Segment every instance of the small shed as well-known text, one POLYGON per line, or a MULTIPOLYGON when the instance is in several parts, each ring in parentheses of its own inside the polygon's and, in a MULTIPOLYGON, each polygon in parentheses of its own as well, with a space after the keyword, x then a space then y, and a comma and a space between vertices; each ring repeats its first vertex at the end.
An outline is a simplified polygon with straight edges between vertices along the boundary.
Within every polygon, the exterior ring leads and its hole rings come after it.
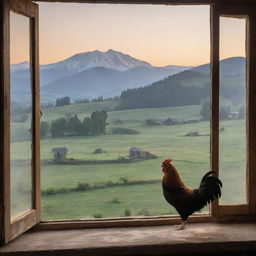
POLYGON ((139 148, 135 147, 131 147, 129 151, 129 155, 130 159, 140 159, 141 157, 141 150, 139 148))
POLYGON ((133 160, 137 160, 141 159, 139 160, 154 159, 158 157, 154 155, 149 152, 140 150, 139 148, 135 147, 131 147, 129 151, 129 158, 133 160))
POLYGON ((54 156, 54 160, 57 161, 61 161, 65 160, 67 152, 68 152, 68 149, 65 147, 57 147, 59 148, 54 148, 53 147, 52 152, 54 156))
POLYGON ((162 118, 161 122, 163 126, 164 125, 176 125, 177 124, 177 120, 170 118, 172 117, 168 117, 166 118, 162 118))

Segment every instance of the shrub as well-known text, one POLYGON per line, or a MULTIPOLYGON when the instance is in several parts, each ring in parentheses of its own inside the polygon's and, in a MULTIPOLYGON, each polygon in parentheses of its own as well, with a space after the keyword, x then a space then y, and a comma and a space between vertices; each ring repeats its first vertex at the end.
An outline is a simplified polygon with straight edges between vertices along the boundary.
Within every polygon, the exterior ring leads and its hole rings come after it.
POLYGON ((127 177, 120 177, 120 181, 124 183, 125 184, 127 184, 129 180, 127 177))
POLYGON ((95 218, 102 218, 104 216, 100 213, 97 213, 92 216, 95 218))
POLYGON ((109 202, 116 204, 118 204, 122 202, 117 198, 119 197, 115 197, 109 202))
POLYGON ((131 216, 131 210, 130 209, 126 209, 124 213, 125 216, 131 216))
POLYGON ((136 130, 127 128, 117 127, 118 128, 113 128, 112 131, 113 134, 138 134, 140 133, 136 130))
POLYGON ((78 183, 78 184, 75 189, 77 191, 85 191, 89 189, 90 187, 91 186, 87 183, 78 183))

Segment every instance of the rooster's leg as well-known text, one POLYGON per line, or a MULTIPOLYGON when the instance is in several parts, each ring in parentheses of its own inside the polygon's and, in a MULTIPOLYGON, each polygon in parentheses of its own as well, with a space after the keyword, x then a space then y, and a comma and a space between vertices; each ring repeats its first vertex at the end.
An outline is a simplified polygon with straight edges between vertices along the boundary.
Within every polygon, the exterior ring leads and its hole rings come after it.
POLYGON ((183 230, 185 227, 186 221, 183 221, 182 219, 181 225, 176 225, 174 226, 176 230, 183 230))

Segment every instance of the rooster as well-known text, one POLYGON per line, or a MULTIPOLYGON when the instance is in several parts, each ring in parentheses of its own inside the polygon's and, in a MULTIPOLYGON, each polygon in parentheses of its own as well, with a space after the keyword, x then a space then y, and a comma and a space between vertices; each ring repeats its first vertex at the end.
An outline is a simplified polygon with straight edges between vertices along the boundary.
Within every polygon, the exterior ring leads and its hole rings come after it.
POLYGON ((191 215, 195 212, 199 211, 205 206, 212 201, 221 197, 221 192, 222 182, 217 178, 212 175, 216 173, 214 171, 210 171, 205 174, 202 179, 199 188, 195 189, 188 188, 183 182, 173 164, 171 159, 167 159, 162 162, 162 171, 164 174, 162 182, 163 192, 165 198, 171 205, 175 207, 180 216, 182 221, 180 225, 174 227, 179 230, 186 228, 184 227, 188 218, 191 215))

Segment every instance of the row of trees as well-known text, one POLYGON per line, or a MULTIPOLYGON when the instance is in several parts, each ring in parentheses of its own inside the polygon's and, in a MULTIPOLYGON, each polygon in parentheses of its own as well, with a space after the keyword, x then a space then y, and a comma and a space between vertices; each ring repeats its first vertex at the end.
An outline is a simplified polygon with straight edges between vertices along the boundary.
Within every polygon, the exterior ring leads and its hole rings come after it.
MULTIPOLYGON (((118 100, 119 98, 119 96, 110 97, 106 97, 101 96, 91 99, 86 98, 80 99, 76 99, 74 102, 74 104, 84 103, 97 102, 109 101, 114 100, 118 100)), ((71 100, 69 96, 64 96, 66 97, 57 98, 55 104, 56 107, 60 106, 71 105, 71 100)), ((49 103, 47 104, 43 104, 44 108, 48 108, 53 107, 53 104, 49 103)))
MULTIPOLYGON (((207 100, 203 102, 200 113, 202 121, 209 121, 211 116, 210 109, 210 102, 211 101, 207 100)), ((219 120, 225 120, 229 119, 231 112, 231 106, 220 106, 219 115, 219 120)), ((243 106, 241 107, 240 108, 237 117, 237 119, 243 119, 245 116, 245 107, 243 106)))
POLYGON ((56 99, 55 107, 56 105, 56 107, 59 106, 70 105, 70 97, 66 96, 65 97, 59 98, 56 99))
POLYGON ((200 104, 201 101, 209 95, 209 83, 207 75, 203 74, 199 74, 195 72, 186 71, 186 73, 182 71, 182 76, 180 75, 179 79, 174 76, 171 76, 147 86, 138 88, 128 89, 121 93, 120 100, 120 108, 123 109, 144 108, 153 107, 170 107, 175 106, 196 105, 200 104), (187 79, 200 79, 201 83, 200 85, 193 85, 187 86, 184 82, 185 77, 187 79))
POLYGON ((86 136, 93 136, 98 135, 105 134, 106 128, 107 113, 103 110, 104 111, 96 111, 91 114, 91 117, 86 117, 81 121, 77 115, 69 116, 57 119, 53 121, 50 126, 47 122, 41 122, 41 137, 43 138, 47 136, 50 131, 52 137, 75 136, 83 135, 86 136))

